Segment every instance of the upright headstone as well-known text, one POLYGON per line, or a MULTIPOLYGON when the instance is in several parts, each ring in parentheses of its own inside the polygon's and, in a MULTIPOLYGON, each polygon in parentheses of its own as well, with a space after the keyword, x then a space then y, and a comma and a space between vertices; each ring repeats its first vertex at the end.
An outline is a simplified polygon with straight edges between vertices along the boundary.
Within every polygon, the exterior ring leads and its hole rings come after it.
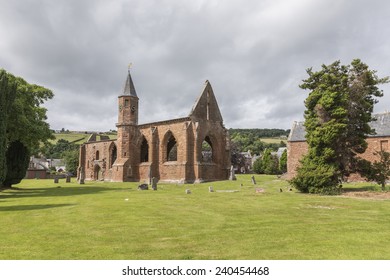
POLYGON ((153 184, 152 181, 154 177, 152 179, 152 168, 150 164, 149 168, 148 173, 149 184, 153 184))
POLYGON ((256 181, 254 176, 251 176, 252 183, 255 185, 256 185, 256 181))
POLYGON ((84 168, 82 167, 80 167, 79 172, 79 184, 84 184, 85 176, 84 168))
POLYGON ((157 178, 155 177, 153 177, 151 181, 152 181, 152 189, 156 191, 157 189, 157 178))
POLYGON ((236 180, 235 171, 234 170, 234 166, 232 165, 230 169, 230 173, 229 180, 236 180))
POLYGON ((55 176, 54 179, 54 183, 59 183, 59 179, 58 176, 55 176))
POLYGON ((190 189, 186 189, 185 193, 186 191, 186 194, 191 194, 191 190, 190 189))
POLYGON ((71 176, 67 175, 66 178, 66 183, 70 183, 71 181, 71 176))
POLYGON ((211 186, 209 186, 209 192, 214 192, 213 187, 211 186))

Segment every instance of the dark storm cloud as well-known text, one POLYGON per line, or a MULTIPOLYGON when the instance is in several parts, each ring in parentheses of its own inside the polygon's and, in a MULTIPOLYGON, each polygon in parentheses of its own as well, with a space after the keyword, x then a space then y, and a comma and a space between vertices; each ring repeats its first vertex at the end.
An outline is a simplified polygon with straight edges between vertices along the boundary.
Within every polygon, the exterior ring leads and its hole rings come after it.
MULTIPOLYGON (((389 58, 389 20, 386 13, 390 5, 385 1, 288 0, 270 1, 102 1, 10 1, 0 0, 0 67, 25 78, 29 81, 53 89, 56 98, 47 103, 50 126, 59 129, 102 130, 115 129, 117 110, 116 103, 126 77, 128 63, 133 62, 132 75, 140 101, 140 122, 144 123, 188 115, 206 80, 210 80, 217 98, 227 127, 268 127, 289 128, 294 120, 302 120, 303 102, 308 93, 297 87, 306 76, 305 70, 310 67, 318 69, 322 63, 328 64, 340 59, 343 64, 350 63, 353 58, 360 58, 381 76, 389 75, 390 69, 386 62, 389 58)), ((377 111, 388 109, 389 98, 386 93, 390 90, 385 86, 385 96, 376 107, 377 111)))

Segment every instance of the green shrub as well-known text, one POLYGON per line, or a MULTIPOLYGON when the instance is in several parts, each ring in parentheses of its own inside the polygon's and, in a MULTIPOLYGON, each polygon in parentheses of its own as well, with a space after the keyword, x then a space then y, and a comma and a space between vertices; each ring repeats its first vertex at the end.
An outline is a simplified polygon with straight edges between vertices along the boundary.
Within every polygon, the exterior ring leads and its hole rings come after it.
POLYGON ((341 189, 341 185, 338 178, 338 173, 336 168, 334 165, 318 162, 317 162, 308 156, 304 156, 301 166, 297 170, 297 175, 289 182, 299 191, 305 193, 312 193, 330 195, 335 195, 340 193, 341 189))

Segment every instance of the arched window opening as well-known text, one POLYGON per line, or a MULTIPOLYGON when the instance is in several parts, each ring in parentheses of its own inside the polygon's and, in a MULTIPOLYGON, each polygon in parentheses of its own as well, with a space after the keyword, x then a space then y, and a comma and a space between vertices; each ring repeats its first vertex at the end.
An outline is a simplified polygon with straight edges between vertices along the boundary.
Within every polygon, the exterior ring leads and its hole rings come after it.
POLYGON ((213 152, 212 143, 209 137, 210 136, 207 136, 202 143, 201 152, 202 158, 202 162, 212 162, 213 160, 213 152))
POLYGON ((177 144, 176 140, 173 135, 171 135, 167 143, 167 161, 177 161, 177 144))
POLYGON ((117 149, 116 145, 113 145, 111 149, 110 150, 110 157, 109 168, 113 168, 112 167, 115 162, 117 158, 117 149))
POLYGON ((95 158, 95 160, 99 160, 99 151, 96 151, 95 158))
POLYGON ((149 146, 147 140, 144 138, 141 145, 141 156, 140 161, 143 162, 148 162, 149 160, 149 146))

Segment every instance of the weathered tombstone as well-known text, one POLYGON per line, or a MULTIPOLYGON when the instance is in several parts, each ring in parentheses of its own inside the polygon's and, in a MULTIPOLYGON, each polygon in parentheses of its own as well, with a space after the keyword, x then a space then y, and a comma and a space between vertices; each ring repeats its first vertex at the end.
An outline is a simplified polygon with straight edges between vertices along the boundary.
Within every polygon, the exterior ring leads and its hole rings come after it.
POLYGON ((66 183, 70 183, 71 181, 71 176, 67 175, 66 178, 66 183))
POLYGON ((84 184, 85 176, 84 168, 82 167, 80 167, 79 172, 79 184, 84 184))
POLYGON ((150 164, 148 171, 148 174, 149 184, 152 184, 152 179, 155 177, 152 177, 152 168, 150 164))
POLYGON ((229 180, 236 180, 235 171, 234 170, 234 166, 232 165, 230 169, 230 173, 229 180))
POLYGON ((59 179, 56 175, 54 178, 54 183, 59 183, 59 179))
POLYGON ((254 176, 251 176, 252 183, 255 185, 256 185, 256 181, 254 176))
POLYGON ((142 184, 138 186, 138 190, 148 190, 148 185, 146 184, 142 184))
POLYGON ((213 187, 211 186, 209 186, 209 192, 214 192, 213 187))
POLYGON ((191 194, 191 190, 190 189, 186 189, 185 193, 187 194, 191 194))
POLYGON ((283 192, 283 189, 281 188, 280 187, 279 192, 283 192))
POLYGON ((153 177, 151 181, 152 185, 152 189, 156 191, 157 189, 157 178, 153 177))

